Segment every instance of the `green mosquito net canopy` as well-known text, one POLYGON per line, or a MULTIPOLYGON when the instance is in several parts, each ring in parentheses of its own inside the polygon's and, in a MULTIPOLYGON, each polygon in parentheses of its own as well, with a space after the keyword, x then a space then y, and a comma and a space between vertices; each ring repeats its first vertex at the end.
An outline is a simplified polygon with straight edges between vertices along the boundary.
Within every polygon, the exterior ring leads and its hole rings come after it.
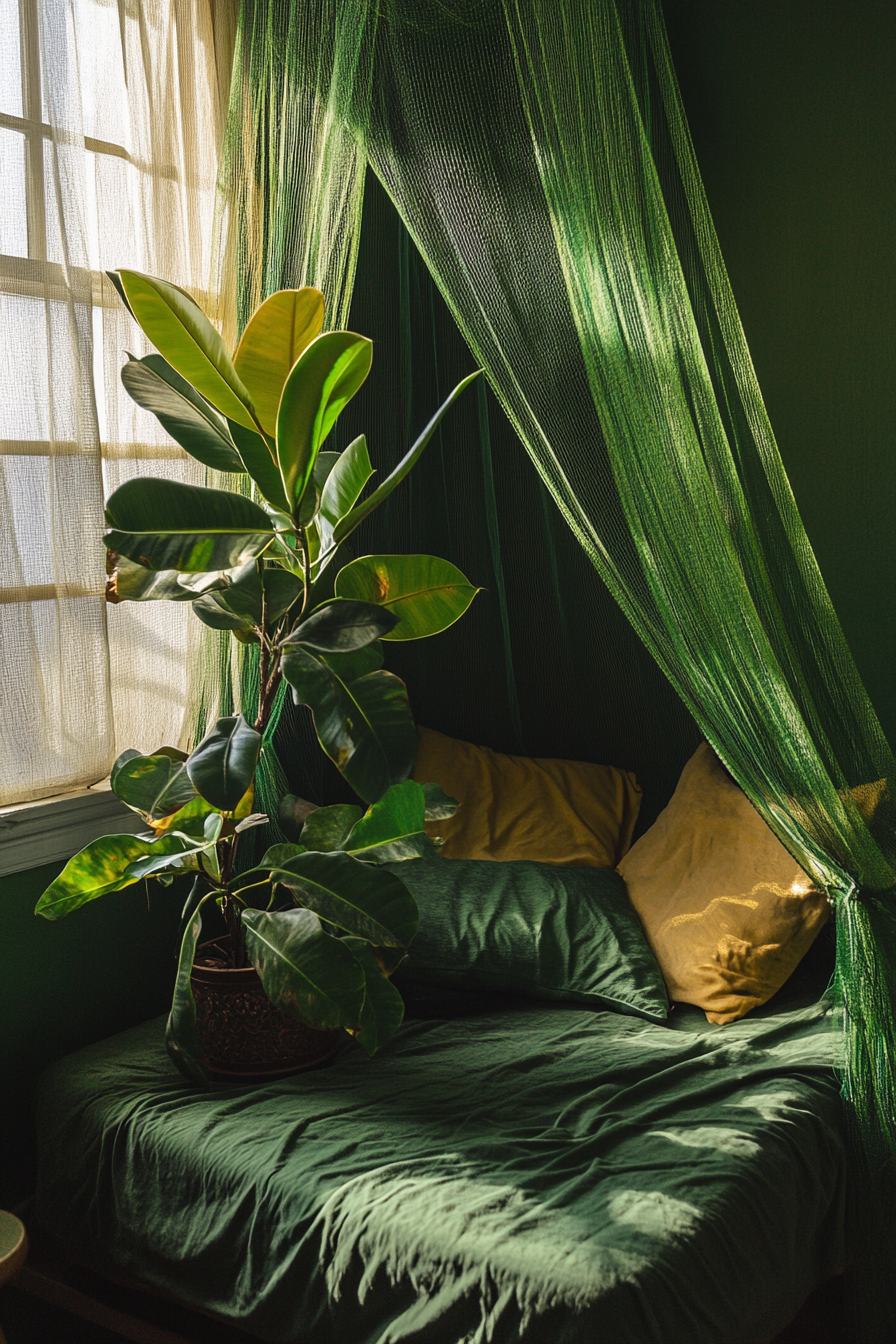
MULTIPOLYGON (((896 764, 854 664, 804 531, 763 404, 701 185, 656 0, 309 0, 300 5, 242 0, 225 168, 243 317, 276 288, 311 283, 325 291, 331 325, 351 325, 376 339, 378 373, 340 433, 368 432, 375 461, 387 468, 449 387, 476 362, 488 379, 445 426, 424 467, 370 524, 365 546, 440 550, 489 590, 488 599, 438 645, 398 653, 418 718, 504 748, 608 760, 637 769, 661 800, 702 733, 775 833, 830 898, 835 909, 845 1105, 854 1140, 857 1227, 869 1233, 858 1258, 878 1265, 877 1285, 892 1277, 896 1103, 893 987, 896 973, 896 764), (853 789, 878 784, 874 816, 859 808, 853 789)), ((862 1339, 896 1338, 896 1323, 878 1293, 862 1339)))

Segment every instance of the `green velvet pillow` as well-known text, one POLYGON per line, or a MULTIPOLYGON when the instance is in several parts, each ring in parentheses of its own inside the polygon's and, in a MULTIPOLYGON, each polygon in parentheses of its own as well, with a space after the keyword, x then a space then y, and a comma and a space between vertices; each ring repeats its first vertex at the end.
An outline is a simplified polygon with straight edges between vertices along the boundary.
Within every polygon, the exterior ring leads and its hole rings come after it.
POLYGON ((408 886, 420 910, 419 930, 395 978, 397 986, 441 985, 447 988, 503 991, 636 1015, 658 1023, 667 1019, 668 1004, 664 980, 620 875, 613 869, 551 865, 522 860, 503 862, 434 858, 385 865, 408 886))

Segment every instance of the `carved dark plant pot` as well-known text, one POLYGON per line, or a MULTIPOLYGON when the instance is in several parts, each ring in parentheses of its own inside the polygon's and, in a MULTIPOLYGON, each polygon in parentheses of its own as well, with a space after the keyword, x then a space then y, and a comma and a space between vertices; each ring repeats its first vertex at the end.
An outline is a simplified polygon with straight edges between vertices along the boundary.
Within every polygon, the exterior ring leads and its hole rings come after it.
POLYGON ((228 966, 230 937, 224 936, 199 946, 191 977, 203 1063, 213 1078, 232 1081, 266 1081, 286 1076, 327 1063, 335 1054, 343 1034, 338 1030, 318 1030, 282 1012, 269 1001, 253 966, 237 969, 228 966))

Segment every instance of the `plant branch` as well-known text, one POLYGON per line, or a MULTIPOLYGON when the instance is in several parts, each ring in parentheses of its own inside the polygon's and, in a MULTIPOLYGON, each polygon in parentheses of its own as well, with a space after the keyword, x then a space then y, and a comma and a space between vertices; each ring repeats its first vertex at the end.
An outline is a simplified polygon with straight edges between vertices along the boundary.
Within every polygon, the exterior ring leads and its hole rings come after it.
POLYGON ((298 531, 298 537, 302 552, 304 591, 302 605, 299 615, 299 620, 304 615, 309 598, 312 584, 311 575, 311 561, 306 530, 303 526, 298 531))

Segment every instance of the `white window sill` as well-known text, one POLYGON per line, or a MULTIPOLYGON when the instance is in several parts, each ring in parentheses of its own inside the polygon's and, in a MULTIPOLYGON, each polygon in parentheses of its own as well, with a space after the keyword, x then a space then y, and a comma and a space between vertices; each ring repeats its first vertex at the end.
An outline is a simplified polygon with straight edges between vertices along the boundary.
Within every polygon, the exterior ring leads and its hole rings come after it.
POLYGON ((115 796, 107 780, 91 787, 37 801, 0 808, 0 877, 69 858, 92 840, 105 834, 141 832, 147 830, 146 823, 115 796))

